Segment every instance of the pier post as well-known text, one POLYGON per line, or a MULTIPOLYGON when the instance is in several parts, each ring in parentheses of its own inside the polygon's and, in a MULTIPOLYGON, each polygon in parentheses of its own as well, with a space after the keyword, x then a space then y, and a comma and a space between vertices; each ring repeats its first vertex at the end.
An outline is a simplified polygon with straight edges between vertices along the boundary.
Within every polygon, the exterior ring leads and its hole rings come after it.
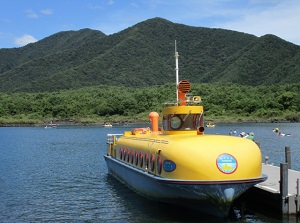
POLYGON ((285 161, 288 165, 288 169, 291 169, 291 156, 290 147, 285 147, 285 161))
POLYGON ((296 214, 299 215, 300 214, 299 209, 299 177, 297 180, 297 193, 295 198, 296 208, 296 214))
POLYGON ((286 163, 280 163, 280 187, 281 203, 282 214, 288 214, 289 212, 289 207, 288 205, 289 203, 287 199, 288 193, 288 164, 286 163))

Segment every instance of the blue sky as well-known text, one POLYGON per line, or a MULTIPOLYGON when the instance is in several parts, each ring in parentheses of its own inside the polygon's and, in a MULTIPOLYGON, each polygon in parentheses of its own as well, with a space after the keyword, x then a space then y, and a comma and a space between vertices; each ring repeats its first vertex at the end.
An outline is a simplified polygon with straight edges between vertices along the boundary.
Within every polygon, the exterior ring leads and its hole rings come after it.
POLYGON ((273 34, 283 39, 298 45, 300 45, 300 0, 6 0, 2 0, 0 11, 0 48, 6 48, 21 47, 31 42, 35 42, 58 32, 72 30, 77 30, 85 28, 89 28, 101 31, 108 35, 118 32, 145 20, 156 17, 160 17, 175 23, 179 23, 197 27, 220 28, 228 29, 253 34, 259 37, 266 34, 273 34))

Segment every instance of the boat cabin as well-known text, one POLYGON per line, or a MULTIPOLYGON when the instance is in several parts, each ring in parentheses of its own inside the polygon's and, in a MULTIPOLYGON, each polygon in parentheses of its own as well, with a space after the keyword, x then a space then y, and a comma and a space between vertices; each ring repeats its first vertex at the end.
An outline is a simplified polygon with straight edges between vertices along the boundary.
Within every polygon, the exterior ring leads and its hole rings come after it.
POLYGON ((162 133, 165 134, 179 134, 190 133, 190 131, 195 131, 204 132, 204 127, 202 130, 203 124, 203 106, 185 106, 183 107, 179 106, 175 106, 173 107, 165 108, 162 113, 163 115, 163 124, 162 133))
MULTIPOLYGON (((201 100, 200 96, 194 96, 186 94, 190 91, 190 83, 187 81, 181 81, 178 85, 178 99, 175 103, 169 102, 164 104, 164 107, 162 111, 162 134, 166 134, 170 135, 177 134, 193 134, 193 133, 201 135, 204 133, 203 110, 203 106, 200 106, 201 100)), ((153 122, 151 115, 149 115, 152 122, 152 132, 155 128, 156 122, 153 122)))

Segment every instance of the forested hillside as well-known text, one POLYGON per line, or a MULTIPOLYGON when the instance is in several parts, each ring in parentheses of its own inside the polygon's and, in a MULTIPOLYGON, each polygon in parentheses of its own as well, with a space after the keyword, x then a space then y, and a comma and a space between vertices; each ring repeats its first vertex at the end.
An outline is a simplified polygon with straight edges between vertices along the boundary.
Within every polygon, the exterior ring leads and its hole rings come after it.
MULTIPOLYGON (((75 123, 100 124, 106 121, 122 123, 129 123, 148 122, 148 114, 152 111, 161 112, 163 102, 174 102, 176 98, 175 87, 175 83, 160 86, 139 88, 121 87, 111 87, 103 86, 82 88, 77 90, 68 90, 50 93, 0 93, 0 125, 23 124, 43 124, 52 121, 75 123)), ((280 122, 284 121, 295 122, 300 122, 300 84, 282 85, 258 86, 242 86, 234 84, 215 83, 213 84, 192 84, 192 94, 201 96, 203 103, 205 120, 213 120, 216 122, 239 122, 243 121, 274 122, 280 122)))
POLYGON ((162 85, 168 83, 174 83, 174 41, 176 40, 180 57, 179 61, 180 79, 187 79, 194 83, 210 83, 221 82, 255 86, 260 85, 300 83, 300 47, 272 35, 258 37, 244 33, 221 29, 215 29, 200 27, 193 27, 180 24, 176 24, 161 18, 154 18, 137 24, 113 35, 106 35, 102 32, 88 29, 58 33, 39 41, 20 48, 8 49, 0 49, 0 92, 51 92, 68 89, 78 89, 83 87, 103 85, 110 86, 138 87, 162 85))

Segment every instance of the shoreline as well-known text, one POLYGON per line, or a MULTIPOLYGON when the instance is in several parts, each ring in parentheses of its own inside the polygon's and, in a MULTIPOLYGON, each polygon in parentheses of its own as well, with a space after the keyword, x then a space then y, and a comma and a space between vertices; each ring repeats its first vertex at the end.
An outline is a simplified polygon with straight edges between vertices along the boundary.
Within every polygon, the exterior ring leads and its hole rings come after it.
MULTIPOLYGON (((265 121, 259 120, 254 120, 236 121, 231 121, 225 120, 227 121, 214 121, 214 123, 225 124, 246 123, 300 123, 300 122, 294 122, 283 120, 268 120, 270 121, 264 120, 265 121)), ((0 127, 44 127, 49 126, 49 123, 0 123, 0 127)), ((97 126, 102 127, 104 123, 100 122, 95 123, 89 122, 58 122, 60 121, 56 122, 59 126, 97 126)), ((114 126, 123 126, 130 125, 128 126, 137 125, 150 125, 149 121, 142 121, 130 122, 115 121, 111 122, 114 126)))

